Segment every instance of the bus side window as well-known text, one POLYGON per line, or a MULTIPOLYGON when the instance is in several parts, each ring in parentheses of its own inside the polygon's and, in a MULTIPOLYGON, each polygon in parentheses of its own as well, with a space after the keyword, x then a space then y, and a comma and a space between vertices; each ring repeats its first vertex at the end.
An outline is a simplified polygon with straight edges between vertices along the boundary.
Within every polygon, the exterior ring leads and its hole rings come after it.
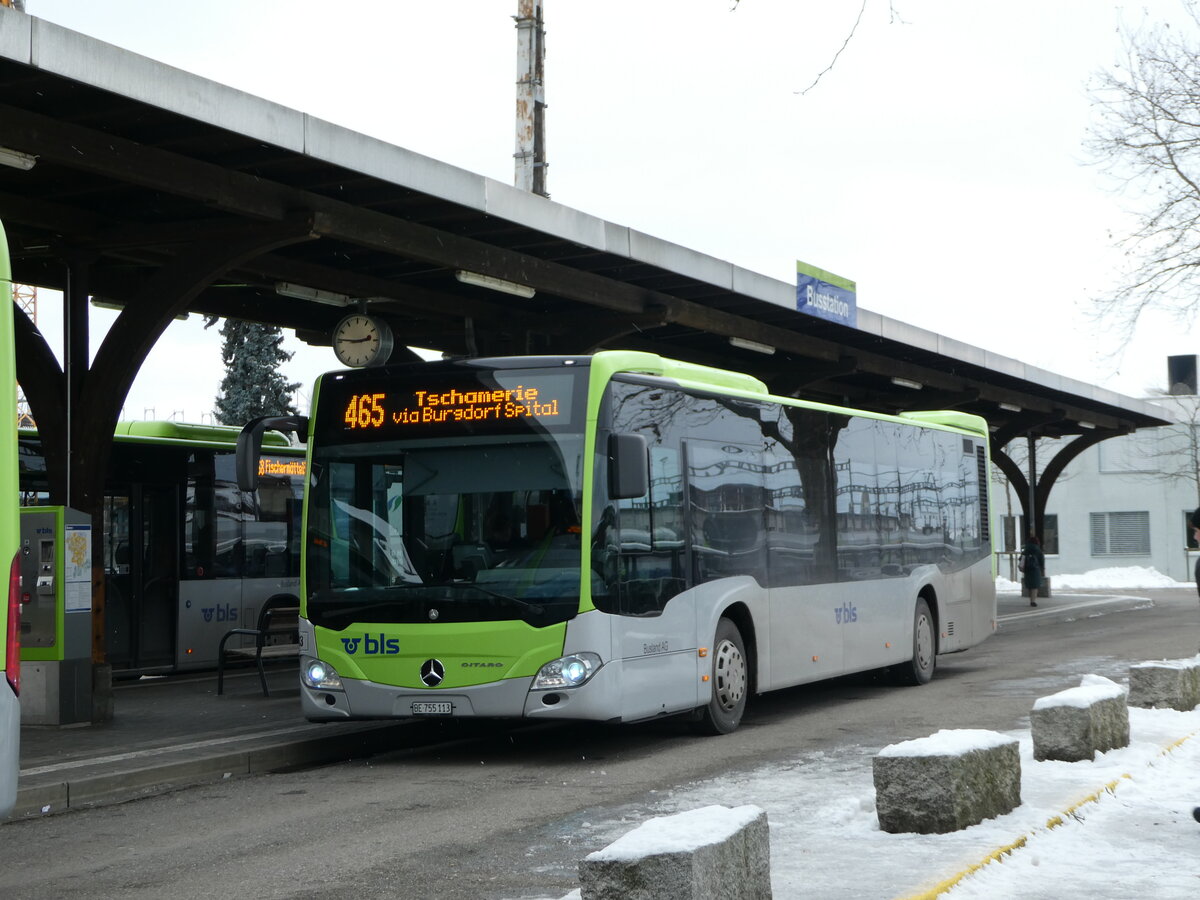
POLYGON ((290 574, 289 543, 289 531, 292 526, 294 497, 291 484, 286 478, 260 478, 253 513, 247 518, 245 539, 246 551, 246 577, 283 577, 290 574))
POLYGON ((689 508, 695 583, 701 583, 727 576, 752 575, 761 584, 766 585, 765 491, 763 485, 763 465, 761 456, 753 446, 728 443, 722 445, 690 439, 687 443, 689 508))

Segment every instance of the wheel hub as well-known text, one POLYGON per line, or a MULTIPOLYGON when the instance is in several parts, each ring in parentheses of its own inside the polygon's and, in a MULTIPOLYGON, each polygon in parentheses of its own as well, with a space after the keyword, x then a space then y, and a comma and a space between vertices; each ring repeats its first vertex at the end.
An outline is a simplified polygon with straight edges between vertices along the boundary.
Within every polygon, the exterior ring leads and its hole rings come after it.
POLYGON ((714 669, 716 700, 724 710, 732 710, 739 704, 745 692, 747 679, 745 661, 738 647, 730 641, 724 641, 717 647, 714 669))
POLYGON ((932 660, 933 652, 933 640, 931 626, 928 618, 923 616, 917 621, 916 634, 916 656, 918 664, 922 669, 928 668, 932 660))

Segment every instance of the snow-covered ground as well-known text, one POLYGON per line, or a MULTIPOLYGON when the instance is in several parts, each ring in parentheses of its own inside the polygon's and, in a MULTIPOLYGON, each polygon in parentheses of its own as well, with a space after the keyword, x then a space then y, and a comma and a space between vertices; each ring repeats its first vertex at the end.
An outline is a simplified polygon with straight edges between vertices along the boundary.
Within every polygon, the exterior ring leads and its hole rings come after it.
MULTIPOLYGON (((942 835, 890 834, 879 830, 871 762, 882 747, 849 745, 836 751, 801 754, 787 764, 729 776, 668 792, 647 807, 644 818, 585 822, 591 839, 580 843, 600 847, 626 834, 647 818, 712 806, 757 806, 767 812, 771 835, 772 888, 777 898, 808 896, 832 900, 946 897, 950 900, 975 900, 1059 898, 1066 894, 1111 900, 1150 896, 1160 900, 1190 900, 1200 895, 1200 822, 1193 820, 1192 809, 1200 804, 1200 708, 1187 712, 1130 708, 1130 745, 1084 762, 1035 761, 1028 728, 1006 733, 1020 742, 1022 804, 1013 812, 954 833, 942 835)), ((1054 590, 1079 589, 1126 590, 1149 587, 1187 588, 1150 569, 1112 569, 1054 578, 1054 590)), ((998 581, 998 590, 1020 590, 1017 585, 998 581)))
MULTIPOLYGON (((1053 590, 1122 590, 1195 587, 1194 583, 1179 583, 1153 568, 1144 567, 1101 568, 1077 575, 1052 575, 1051 580, 1053 590)), ((1020 584, 999 576, 996 582, 998 592, 1020 592, 1020 584)))

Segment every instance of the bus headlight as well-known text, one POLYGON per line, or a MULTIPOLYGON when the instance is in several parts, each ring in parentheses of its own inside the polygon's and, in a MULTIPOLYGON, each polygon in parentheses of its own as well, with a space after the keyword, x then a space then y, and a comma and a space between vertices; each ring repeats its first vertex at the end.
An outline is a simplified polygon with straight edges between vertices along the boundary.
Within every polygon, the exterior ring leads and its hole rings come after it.
POLYGON ((540 669, 532 685, 532 690, 543 690, 578 687, 586 683, 602 666, 602 661, 597 653, 583 652, 563 657, 546 664, 540 669))
POLYGON ((316 659, 308 659, 301 669, 302 682, 309 688, 321 690, 344 690, 339 676, 333 668, 326 663, 316 659))

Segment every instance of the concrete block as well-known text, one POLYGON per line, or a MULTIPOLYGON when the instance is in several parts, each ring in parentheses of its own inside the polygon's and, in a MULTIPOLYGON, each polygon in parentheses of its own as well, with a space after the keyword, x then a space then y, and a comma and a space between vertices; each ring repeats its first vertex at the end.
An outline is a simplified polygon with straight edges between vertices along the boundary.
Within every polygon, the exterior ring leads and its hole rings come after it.
POLYGON ((1031 728, 1035 760, 1074 761, 1093 760, 1096 753, 1129 745, 1129 719, 1125 688, 1106 678, 1090 675, 1085 676, 1081 685, 1037 700, 1031 714, 1031 728))
POLYGON ((1200 654, 1194 658, 1145 662, 1130 667, 1129 705, 1144 708, 1169 708, 1181 711, 1190 711, 1200 704, 1200 654))
POLYGON ((882 749, 872 761, 877 813, 881 829, 887 832, 944 833, 959 830, 987 819, 1008 813, 1020 805, 1021 771, 1017 740, 989 731, 964 729, 939 731, 930 737, 891 745, 882 749))
POLYGON ((581 900, 659 900, 666 897, 682 900, 762 900, 771 897, 769 831, 766 813, 756 806, 727 807, 713 806, 649 820, 603 849, 587 856, 580 864, 581 900))
POLYGON ((90 659, 68 659, 56 661, 26 661, 22 664, 21 725, 70 725, 91 721, 92 664, 90 659))

